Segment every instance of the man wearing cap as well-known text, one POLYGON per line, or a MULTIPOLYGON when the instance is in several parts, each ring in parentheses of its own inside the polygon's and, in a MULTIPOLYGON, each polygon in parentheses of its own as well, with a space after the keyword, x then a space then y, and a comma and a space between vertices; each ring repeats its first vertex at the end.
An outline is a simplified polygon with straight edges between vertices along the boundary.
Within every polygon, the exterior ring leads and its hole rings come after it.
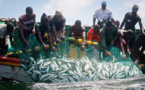
POLYGON ((135 38, 136 36, 135 35, 136 31, 135 26, 137 22, 139 22, 140 30, 142 30, 143 35, 144 33, 144 29, 142 24, 141 19, 137 13, 139 7, 136 5, 134 5, 132 9, 132 12, 126 13, 123 21, 120 27, 121 30, 125 23, 125 30, 129 30, 129 29, 133 30, 133 35, 129 46, 131 47, 129 48, 133 48, 133 47, 135 43, 135 38))
POLYGON ((110 18, 113 23, 114 21, 114 20, 112 16, 112 12, 108 9, 106 7, 107 5, 105 1, 103 2, 102 3, 102 7, 100 9, 96 10, 95 14, 93 16, 93 26, 94 26, 96 22, 96 17, 98 21, 98 23, 100 26, 100 28, 102 28, 101 23, 103 21, 107 22, 110 18))
POLYGON ((53 33, 53 37, 54 35, 53 40, 53 41, 56 40, 56 42, 59 42, 60 37, 63 41, 65 38, 65 27, 64 29, 65 25, 66 19, 65 19, 60 11, 56 11, 56 12, 54 16, 54 17, 49 20, 50 26, 53 33))
POLYGON ((118 28, 115 26, 117 25, 115 25, 110 21, 109 20, 106 24, 106 26, 102 29, 100 37, 101 41, 101 45, 104 51, 105 51, 105 55, 108 56, 109 54, 109 53, 106 48, 108 48, 106 47, 114 43, 114 39, 115 41, 118 37, 118 28))

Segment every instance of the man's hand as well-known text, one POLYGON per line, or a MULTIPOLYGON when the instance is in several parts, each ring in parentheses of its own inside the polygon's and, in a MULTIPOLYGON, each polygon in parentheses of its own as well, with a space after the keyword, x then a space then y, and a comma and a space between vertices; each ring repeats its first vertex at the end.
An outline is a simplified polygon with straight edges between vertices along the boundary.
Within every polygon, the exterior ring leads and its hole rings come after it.
POLYGON ((35 30, 33 30, 32 33, 34 36, 36 34, 35 30))
POLYGON ((105 55, 108 56, 111 54, 106 50, 105 51, 105 55))
POLYGON ((47 47, 44 43, 43 46, 43 50, 47 50, 47 47))
POLYGON ((125 53, 121 53, 121 58, 124 60, 126 60, 126 54, 125 53))
POLYGON ((86 50, 85 49, 85 45, 82 45, 81 48, 82 51, 86 50))
POLYGON ((60 43, 60 42, 59 38, 56 38, 56 42, 57 44, 60 43))
POLYGON ((55 51, 57 49, 55 47, 51 47, 51 51, 55 51))
POLYGON ((23 41, 26 46, 27 44, 29 43, 25 40, 23 41))
POLYGON ((61 40, 65 41, 63 40, 65 40, 65 36, 63 34, 61 37, 61 40))
POLYGON ((130 55, 131 53, 129 49, 127 49, 128 54, 130 55))

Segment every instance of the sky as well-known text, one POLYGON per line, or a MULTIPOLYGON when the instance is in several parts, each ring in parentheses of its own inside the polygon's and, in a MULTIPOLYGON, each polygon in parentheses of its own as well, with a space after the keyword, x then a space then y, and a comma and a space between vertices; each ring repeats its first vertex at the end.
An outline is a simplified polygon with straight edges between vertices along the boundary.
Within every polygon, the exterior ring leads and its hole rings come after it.
MULTIPOLYGON (((135 4, 139 6, 139 10, 138 13, 140 16, 142 20, 144 27, 145 25, 145 0, 0 0, 0 9, 1 7, 0 14, 0 18, 16 18, 18 21, 19 16, 20 16, 26 13, 25 12, 26 7, 30 6, 32 7, 34 12, 36 15, 36 21, 38 21, 39 23, 42 14, 45 13, 48 15, 54 15, 56 10, 61 11, 66 19, 66 24, 68 25, 72 25, 74 24, 76 20, 81 20, 82 24, 83 25, 87 25, 92 26, 93 22, 93 15, 97 9, 101 8, 101 5, 102 1, 106 1, 107 3, 107 8, 112 11, 113 16, 115 20, 119 20, 121 23, 124 17, 124 16, 127 12, 131 12, 132 8, 133 5, 135 4)), ((139 28, 139 26, 137 23, 136 27, 139 28)))

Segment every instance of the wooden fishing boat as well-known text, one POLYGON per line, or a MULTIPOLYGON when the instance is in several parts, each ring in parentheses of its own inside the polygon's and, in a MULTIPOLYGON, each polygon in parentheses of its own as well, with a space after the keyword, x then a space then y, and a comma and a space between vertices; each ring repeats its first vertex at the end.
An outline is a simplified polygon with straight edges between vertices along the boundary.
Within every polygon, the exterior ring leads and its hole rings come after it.
POLYGON ((20 64, 20 60, 18 58, 14 58, 10 57, 5 58, 1 56, 0 57, 0 81, 6 81, 13 80, 25 82, 32 82, 33 81, 29 76, 26 71, 22 68, 20 64))

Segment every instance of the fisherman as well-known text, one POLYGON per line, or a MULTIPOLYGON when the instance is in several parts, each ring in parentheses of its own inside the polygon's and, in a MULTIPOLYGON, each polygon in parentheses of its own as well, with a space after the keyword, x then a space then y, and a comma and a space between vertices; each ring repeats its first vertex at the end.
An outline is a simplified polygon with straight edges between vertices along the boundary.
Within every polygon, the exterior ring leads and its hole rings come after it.
POLYGON ((61 40, 65 40, 65 24, 66 20, 60 11, 56 11, 56 12, 53 18, 50 19, 49 22, 51 28, 53 32, 53 42, 55 39, 57 43, 61 41, 59 40, 61 37, 61 40))
POLYGON ((27 7, 26 10, 26 14, 23 15, 19 17, 19 27, 20 37, 21 39, 24 43, 26 46, 28 44, 27 40, 24 38, 30 35, 31 33, 35 34, 35 17, 36 17, 34 13, 33 15, 33 11, 32 7, 27 7))
POLYGON ((104 0, 102 3, 102 7, 100 9, 96 10, 95 14, 93 16, 93 26, 95 26, 96 21, 96 17, 98 21, 98 26, 99 24, 101 29, 102 27, 101 22, 103 21, 107 22, 110 18, 113 23, 114 21, 114 20, 112 16, 112 12, 108 9, 106 8, 107 4, 104 0))
POLYGON ((126 13, 123 21, 120 27, 121 30, 125 23, 125 30, 129 30, 129 29, 133 30, 133 34, 129 47, 130 45, 131 50, 132 49, 135 43, 135 39, 136 35, 135 36, 136 31, 135 26, 137 22, 139 22, 140 30, 142 30, 143 35, 144 33, 144 31, 140 16, 137 14, 137 12, 139 8, 137 5, 134 5, 132 9, 132 12, 130 12, 126 13))
POLYGON ((115 24, 119 29, 120 23, 120 22, 121 21, 117 20, 116 19, 115 24))
MULTIPOLYGON (((141 36, 140 34, 136 41, 131 53, 131 58, 135 63, 135 64, 139 65, 140 64, 144 64, 145 65, 145 36, 143 33, 141 36)), ((142 70, 144 74, 145 74, 145 70, 142 70)), ((144 66, 144 67, 145 67, 145 66, 144 66)))
POLYGON ((106 47, 112 44, 114 44, 114 39, 115 41, 118 37, 118 28, 115 26, 117 25, 115 25, 110 21, 109 20, 106 24, 106 25, 102 30, 100 36, 101 41, 101 45, 105 52, 105 53, 106 56, 110 55, 106 48, 108 48, 106 47))
POLYGON ((87 33, 87 40, 94 41, 94 40, 100 43, 100 26, 99 25, 95 25, 94 27, 90 29, 87 33))
POLYGON ((126 57, 126 53, 128 52, 130 54, 129 44, 133 34, 133 31, 131 30, 126 30, 128 31, 124 30, 118 30, 118 39, 115 40, 114 46, 118 48, 122 51, 121 54, 122 59, 124 59, 125 61, 126 57))
POLYGON ((14 31, 14 27, 12 23, 10 22, 8 22, 6 26, 5 24, 0 24, 0 50, 1 48, 0 53, 1 55, 5 55, 8 49, 7 39, 6 41, 6 39, 9 34, 9 36, 10 40, 12 44, 12 45, 16 45, 16 43, 14 43, 13 38, 14 31))
POLYGON ((74 25, 70 27, 69 32, 69 37, 73 37, 72 36, 77 39, 83 39, 83 41, 81 49, 84 50, 85 48, 85 28, 81 26, 81 21, 80 20, 76 20, 75 24, 74 25))
POLYGON ((35 28, 36 32, 36 36, 37 36, 39 41, 40 41, 42 45, 44 50, 48 49, 47 48, 46 44, 43 42, 48 42, 49 41, 50 42, 51 50, 54 51, 55 50, 55 46, 54 48, 52 41, 52 37, 51 33, 52 33, 50 30, 49 25, 49 21, 47 15, 44 13, 41 18, 41 24, 39 25, 40 24, 36 24, 35 28), (48 41, 48 39, 49 39, 49 40, 48 41))

